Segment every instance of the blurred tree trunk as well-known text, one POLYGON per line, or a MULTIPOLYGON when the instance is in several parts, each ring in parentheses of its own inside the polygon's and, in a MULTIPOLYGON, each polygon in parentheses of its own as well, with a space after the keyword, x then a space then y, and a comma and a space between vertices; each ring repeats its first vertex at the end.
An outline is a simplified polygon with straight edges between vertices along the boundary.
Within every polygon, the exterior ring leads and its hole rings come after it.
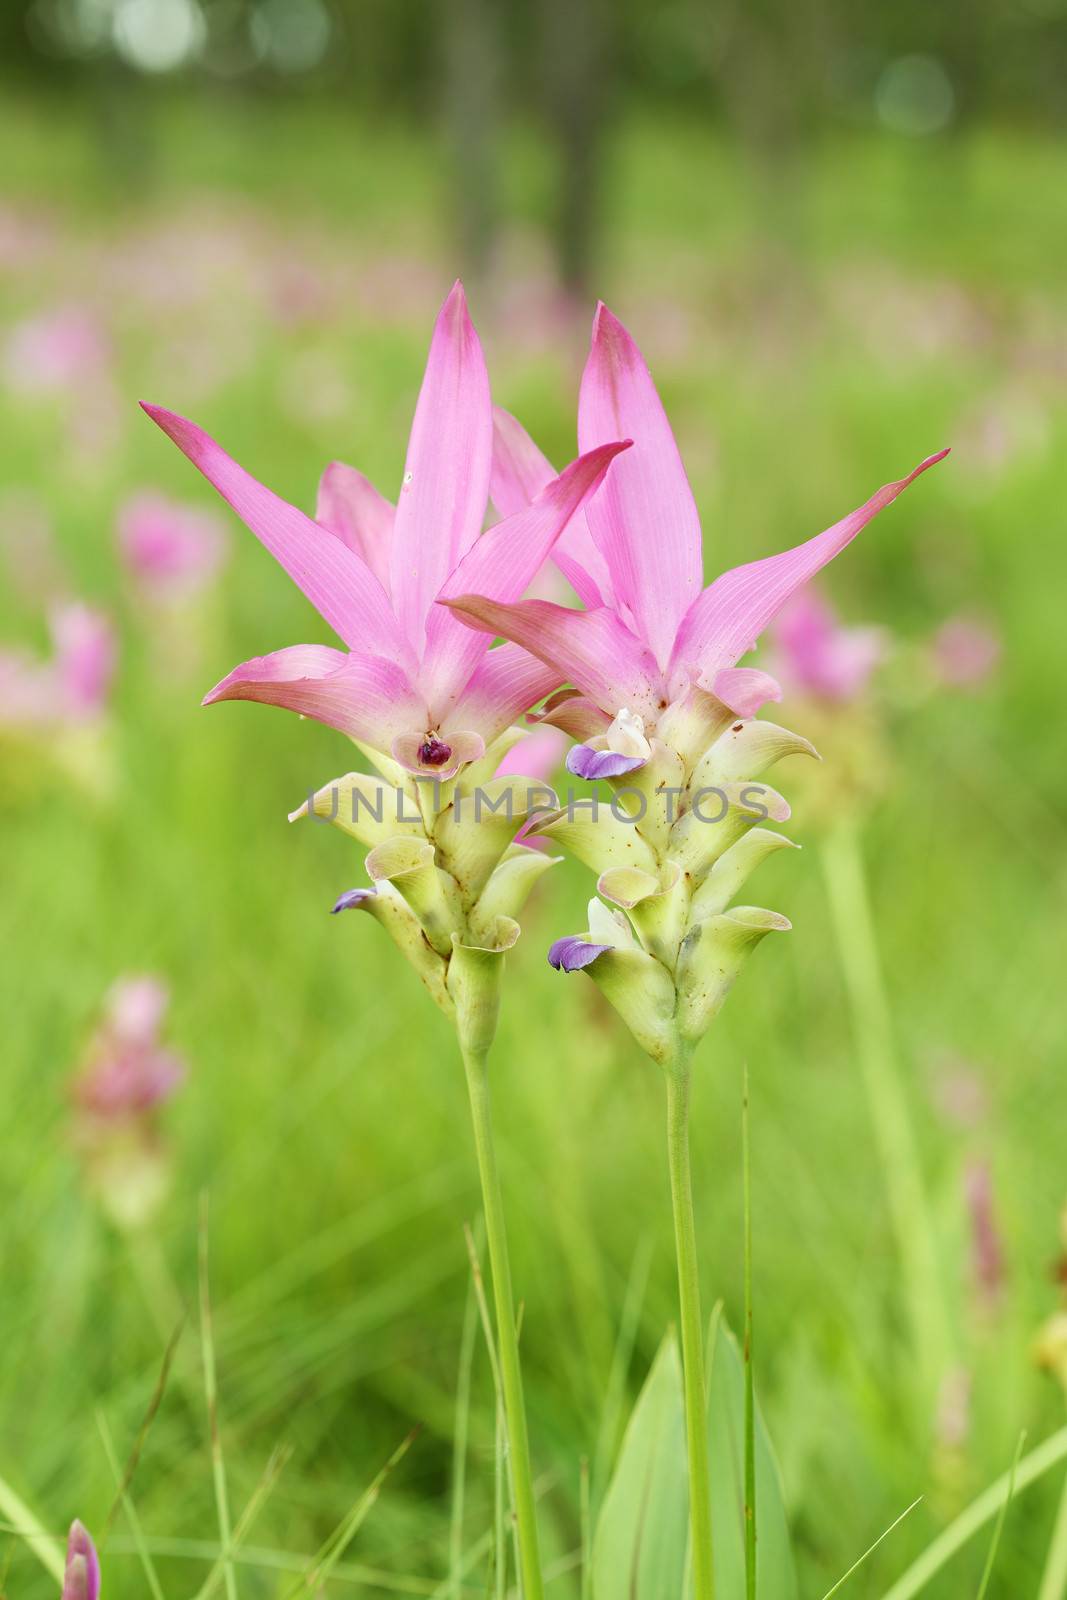
POLYGON ((608 108, 610 16, 609 0, 542 0, 544 60, 543 71, 545 113, 557 151, 557 181, 554 229, 557 264, 561 285, 578 297, 588 294, 594 269, 603 173, 604 128, 608 108))
POLYGON ((475 280, 486 278, 490 268, 498 222, 496 164, 497 109, 500 55, 498 12, 493 0, 448 0, 444 9, 445 33, 445 109, 452 163, 455 221, 458 246, 465 273, 475 280))

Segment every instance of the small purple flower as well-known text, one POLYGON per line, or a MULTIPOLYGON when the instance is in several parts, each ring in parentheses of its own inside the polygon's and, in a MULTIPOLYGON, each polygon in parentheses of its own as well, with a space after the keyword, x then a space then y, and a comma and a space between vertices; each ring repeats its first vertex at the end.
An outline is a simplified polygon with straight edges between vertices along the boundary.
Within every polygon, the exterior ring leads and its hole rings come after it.
POLYGON ((581 970, 590 965, 613 946, 612 945, 591 943, 580 935, 563 936, 553 943, 548 953, 549 964, 557 970, 568 972, 581 970))
POLYGON ((376 885, 367 887, 358 887, 342 893, 332 908, 331 914, 336 914, 349 909, 357 909, 368 899, 376 896, 376 885))
POLYGON ((91 1537, 82 1523, 75 1519, 70 1529, 68 1540, 65 1571, 61 1600, 97 1600, 100 1592, 100 1570, 98 1557, 91 1537))
POLYGON ((589 781, 616 777, 633 771, 645 764, 645 758, 634 755, 626 755, 610 750, 595 750, 590 745, 576 745, 568 754, 566 762, 567 771, 589 781))

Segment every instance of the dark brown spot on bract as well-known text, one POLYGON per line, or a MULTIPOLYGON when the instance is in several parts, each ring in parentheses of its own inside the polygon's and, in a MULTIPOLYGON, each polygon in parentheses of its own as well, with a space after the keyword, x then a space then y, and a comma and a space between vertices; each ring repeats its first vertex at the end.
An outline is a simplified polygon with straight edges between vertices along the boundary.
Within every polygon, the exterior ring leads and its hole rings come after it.
POLYGON ((732 731, 736 733, 743 731, 744 724, 741 722, 739 722, 733 726, 732 731))
POLYGON ((442 766, 448 761, 452 754, 451 746, 431 734, 419 748, 418 754, 420 762, 424 765, 435 767, 442 766))

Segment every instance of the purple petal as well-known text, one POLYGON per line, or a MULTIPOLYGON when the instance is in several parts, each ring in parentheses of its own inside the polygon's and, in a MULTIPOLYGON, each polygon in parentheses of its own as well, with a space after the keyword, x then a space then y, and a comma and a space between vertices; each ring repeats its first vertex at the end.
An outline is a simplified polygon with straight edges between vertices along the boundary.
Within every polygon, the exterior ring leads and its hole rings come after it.
POLYGON ((399 660, 405 657, 403 642, 385 590, 361 558, 335 536, 254 479, 197 425, 171 412, 142 402, 143 409, 189 458, 277 560, 339 637, 352 648, 399 660))
POLYGON ((71 1527, 68 1540, 64 1581, 61 1600, 98 1600, 100 1588, 100 1571, 98 1558, 92 1539, 83 1524, 76 1520, 71 1527))
POLYGON ((946 450, 926 459, 908 476, 884 486, 861 507, 825 531, 793 549, 732 569, 715 580, 693 603, 681 624, 671 666, 680 671, 691 664, 699 667, 701 684, 710 686, 718 669, 732 666, 754 645, 762 632, 794 592, 839 554, 876 514, 892 503, 914 479, 948 454, 946 450))
POLYGON ((592 346, 582 380, 579 404, 579 446, 583 451, 612 438, 633 437, 636 446, 619 463, 586 513, 591 531, 611 571, 616 601, 628 606, 661 667, 666 667, 680 621, 700 592, 703 580, 700 524, 693 497, 670 425, 643 358, 624 326, 601 303, 594 318, 592 346))
POLYGON ((598 751, 583 743, 575 747, 567 754, 566 769, 577 776, 590 781, 615 777, 631 772, 645 764, 644 758, 637 756, 629 756, 609 750, 598 751))
POLYGON ((580 970, 592 964, 602 955, 613 947, 609 945, 591 943, 579 936, 573 935, 562 937, 553 943, 548 953, 549 964, 557 970, 568 972, 580 970))
POLYGON ((336 914, 349 909, 356 909, 363 905, 367 900, 375 897, 377 892, 376 886, 354 888, 341 894, 331 910, 331 914, 336 914))
POLYGON ((421 658, 427 616, 443 583, 481 532, 488 499, 492 441, 491 403, 488 376, 481 344, 470 318, 462 285, 457 281, 438 314, 410 436, 403 480, 397 504, 390 561, 390 589, 398 618, 411 646, 421 658))

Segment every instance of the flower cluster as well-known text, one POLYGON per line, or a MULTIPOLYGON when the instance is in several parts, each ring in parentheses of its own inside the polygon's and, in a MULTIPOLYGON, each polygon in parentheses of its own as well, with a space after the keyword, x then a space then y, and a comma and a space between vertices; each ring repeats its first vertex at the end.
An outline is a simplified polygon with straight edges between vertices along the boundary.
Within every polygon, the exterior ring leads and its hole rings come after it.
MULTIPOLYGON (((533 832, 567 847, 599 875, 587 932, 556 941, 548 958, 559 970, 588 970, 650 1057, 667 1065, 690 1051, 715 1015, 746 956, 767 933, 790 926, 778 913, 731 904, 755 866, 790 841, 761 823, 785 821, 790 808, 779 794, 757 780, 786 754, 816 752, 807 739, 755 716, 764 703, 782 696, 769 674, 737 663, 796 592, 940 455, 880 490, 860 508, 798 548, 731 570, 703 589, 701 529, 692 495, 667 418, 640 352, 620 322, 600 306, 581 389, 578 424, 581 449, 618 435, 635 440, 585 511, 585 540, 557 547, 555 559, 587 607, 580 612, 532 598, 504 604, 478 593, 442 597, 469 624, 513 641, 538 656, 573 686, 550 698, 541 716, 582 741, 567 758, 573 774, 612 785, 615 802, 540 820, 533 832)), ((551 467, 513 417, 497 422, 507 448, 499 454, 516 502, 536 491, 551 467)))
POLYGON ((369 886, 341 896, 334 910, 365 908, 383 923, 439 1005, 456 1018, 465 1039, 491 1037, 501 956, 518 938, 517 911, 550 859, 512 840, 536 798, 537 784, 513 772, 492 776, 522 734, 513 720, 561 684, 563 675, 517 644, 498 645, 468 627, 436 600, 476 590, 504 604, 521 598, 629 441, 602 441, 557 476, 551 472, 525 504, 484 533, 494 455, 493 413, 483 352, 458 283, 438 316, 412 428, 399 499, 394 506, 356 469, 335 461, 322 474, 315 521, 256 482, 195 425, 156 407, 145 408, 232 505, 349 647, 346 652, 319 645, 292 646, 239 665, 208 694, 205 703, 238 698, 273 704, 313 717, 349 735, 380 776, 351 772, 322 789, 292 815, 322 815, 368 847, 369 886))

